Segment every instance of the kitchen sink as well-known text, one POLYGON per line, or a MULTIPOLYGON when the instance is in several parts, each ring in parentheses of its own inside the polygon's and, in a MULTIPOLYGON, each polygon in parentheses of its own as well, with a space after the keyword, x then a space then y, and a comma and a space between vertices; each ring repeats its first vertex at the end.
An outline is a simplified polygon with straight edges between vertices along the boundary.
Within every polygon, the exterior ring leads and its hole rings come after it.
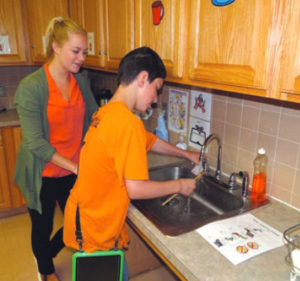
MULTIPOLYGON (((260 203, 253 203, 250 197, 242 197, 241 192, 241 187, 233 190, 226 184, 222 181, 218 181, 213 176, 205 175, 197 181, 197 186, 195 191, 190 197, 186 197, 180 194, 163 206, 162 204, 170 195, 154 199, 140 200, 133 200, 132 202, 163 234, 171 236, 176 236, 196 229, 210 222, 234 216, 264 205, 269 203, 268 199, 260 203)), ((171 164, 153 168, 149 170, 149 176, 151 180, 160 181, 164 181, 182 178, 193 178, 196 176, 191 172, 192 164, 188 162, 182 162, 171 164)))

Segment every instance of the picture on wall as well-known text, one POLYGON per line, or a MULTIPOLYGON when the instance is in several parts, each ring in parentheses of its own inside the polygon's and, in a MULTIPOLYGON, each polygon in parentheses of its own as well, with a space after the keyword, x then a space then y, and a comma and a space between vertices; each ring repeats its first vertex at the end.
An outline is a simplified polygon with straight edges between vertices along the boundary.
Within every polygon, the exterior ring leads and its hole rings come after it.
POLYGON ((188 92, 179 90, 171 89, 170 88, 169 95, 169 100, 168 121, 168 129, 174 132, 181 133, 185 133, 187 129, 188 107, 188 92))
POLYGON ((189 125, 189 141, 188 145, 196 149, 200 149, 201 147, 204 143, 205 139, 210 133, 210 122, 190 116, 189 125))
POLYGON ((211 112, 211 95, 212 94, 201 91, 192 90, 191 92, 190 111, 190 115, 191 115, 198 118, 209 121, 210 120, 211 112))

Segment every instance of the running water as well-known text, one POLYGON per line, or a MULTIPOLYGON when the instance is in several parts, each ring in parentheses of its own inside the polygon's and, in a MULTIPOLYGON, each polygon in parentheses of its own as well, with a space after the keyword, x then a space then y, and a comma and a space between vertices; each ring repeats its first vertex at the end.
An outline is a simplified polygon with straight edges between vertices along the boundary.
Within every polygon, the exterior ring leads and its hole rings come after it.
POLYGON ((187 202, 187 206, 186 210, 188 214, 190 214, 190 210, 191 206, 190 208, 191 202, 191 197, 188 197, 187 202))

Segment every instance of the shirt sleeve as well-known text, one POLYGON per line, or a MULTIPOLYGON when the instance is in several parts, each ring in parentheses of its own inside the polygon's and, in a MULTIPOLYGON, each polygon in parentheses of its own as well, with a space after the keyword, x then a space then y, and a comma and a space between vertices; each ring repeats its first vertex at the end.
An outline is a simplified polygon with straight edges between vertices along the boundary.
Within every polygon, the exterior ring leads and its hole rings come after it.
POLYGON ((45 161, 49 161, 55 152, 55 148, 51 146, 45 136, 45 128, 43 128, 42 117, 42 107, 40 93, 41 89, 37 88, 40 86, 26 80, 26 83, 22 81, 16 92, 14 101, 16 105, 17 110, 21 125, 23 138, 23 142, 27 149, 29 150, 39 158, 43 159, 45 161))
POLYGON ((150 132, 146 131, 145 130, 146 134, 146 142, 147 140, 146 148, 147 152, 150 150, 156 141, 157 140, 157 136, 150 132))
POLYGON ((149 136, 149 144, 148 141, 148 135, 145 130, 142 126, 135 126, 134 128, 130 127, 123 136, 119 143, 115 157, 115 164, 118 175, 120 179, 143 180, 148 180, 149 178, 148 172, 147 155, 147 146, 151 144, 155 138, 149 136))

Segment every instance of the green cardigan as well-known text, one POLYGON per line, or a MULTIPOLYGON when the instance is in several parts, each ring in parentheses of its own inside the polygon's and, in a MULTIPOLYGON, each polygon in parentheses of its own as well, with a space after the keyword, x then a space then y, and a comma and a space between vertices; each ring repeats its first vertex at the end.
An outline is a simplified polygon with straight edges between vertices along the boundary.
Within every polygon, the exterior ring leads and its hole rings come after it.
MULTIPOLYGON (((44 166, 52 157, 55 152, 55 148, 49 144, 49 130, 47 114, 48 92, 48 84, 45 72, 43 67, 42 67, 22 80, 17 89, 14 100, 21 123, 22 133, 22 141, 17 155, 14 181, 19 187, 26 200, 28 207, 36 210, 41 213, 40 193, 42 181, 42 173, 44 166)), ((74 75, 82 93, 85 103, 86 111, 84 119, 83 138, 88 128, 92 115, 98 108, 93 95, 84 77, 79 73, 74 75)))

